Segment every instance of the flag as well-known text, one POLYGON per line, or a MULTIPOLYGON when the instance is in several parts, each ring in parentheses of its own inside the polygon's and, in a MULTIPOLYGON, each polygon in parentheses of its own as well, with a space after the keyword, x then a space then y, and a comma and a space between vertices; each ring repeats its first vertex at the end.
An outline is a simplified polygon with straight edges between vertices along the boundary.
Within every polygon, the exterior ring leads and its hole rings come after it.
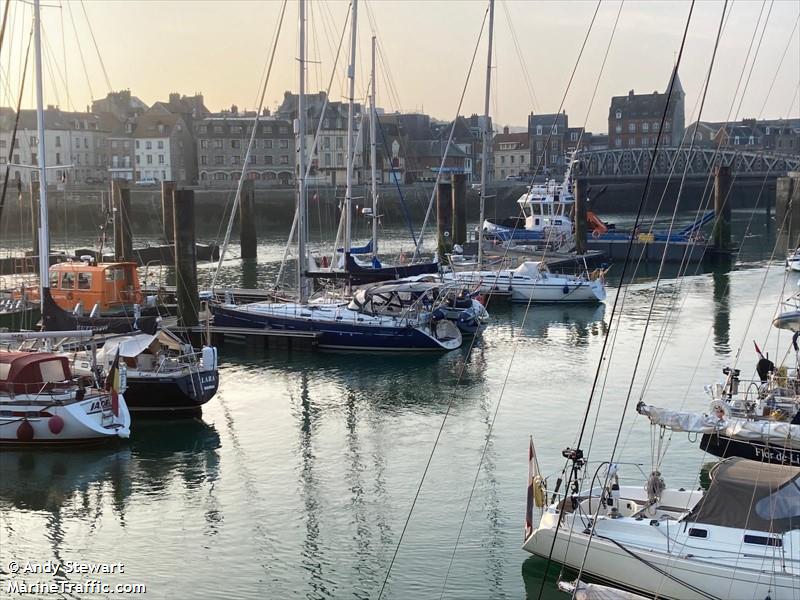
POLYGON ((119 355, 119 349, 118 349, 114 360, 107 374, 105 382, 105 389, 111 393, 112 407, 112 411, 115 416, 119 416, 119 402, 120 380, 119 355))
POLYGON ((755 350, 760 358, 764 358, 764 355, 763 355, 761 350, 757 344, 755 340, 753 340, 753 345, 754 343, 755 350))
POLYGON ((527 495, 526 504, 525 527, 525 541, 530 536, 533 531, 533 515, 534 493, 534 467, 535 457, 532 437, 531 435, 529 442, 529 457, 528 472, 527 495))

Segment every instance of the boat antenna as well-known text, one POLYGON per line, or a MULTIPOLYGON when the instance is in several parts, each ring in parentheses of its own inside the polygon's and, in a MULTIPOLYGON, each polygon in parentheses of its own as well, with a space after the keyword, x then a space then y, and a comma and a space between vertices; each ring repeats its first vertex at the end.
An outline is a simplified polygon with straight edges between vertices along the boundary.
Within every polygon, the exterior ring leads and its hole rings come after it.
POLYGON ((34 32, 35 66, 37 115, 39 194, 39 259, 40 303, 44 313, 45 292, 49 287, 49 240, 45 143, 45 129, 43 99, 42 58, 41 35, 41 20, 39 0, 34 0, 34 32))
POLYGON ((488 154, 492 133, 489 123, 492 58, 494 15, 494 0, 490 0, 489 7, 488 50, 486 70, 484 117, 482 136, 482 154, 480 198, 479 228, 478 239, 477 270, 481 271, 483 262, 483 247, 482 243, 483 231, 483 225, 485 217, 485 209, 486 189, 488 181, 488 154))
POLYGON ((347 159, 345 205, 344 258, 346 271, 351 248, 352 208, 352 186, 355 151, 353 135, 354 115, 355 76, 357 43, 357 16, 358 0, 353 0, 351 8, 352 13, 351 22, 351 39, 350 60, 348 68, 348 106, 347 129, 347 159))

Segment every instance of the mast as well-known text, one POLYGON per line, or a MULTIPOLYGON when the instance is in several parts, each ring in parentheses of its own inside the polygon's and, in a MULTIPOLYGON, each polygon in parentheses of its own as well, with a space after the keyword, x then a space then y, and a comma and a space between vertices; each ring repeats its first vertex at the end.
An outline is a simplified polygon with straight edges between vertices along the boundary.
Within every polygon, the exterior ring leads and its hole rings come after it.
POLYGON ((299 303, 304 304, 308 299, 308 286, 305 274, 308 265, 307 261, 306 240, 307 231, 306 226, 306 141, 305 59, 305 0, 298 0, 299 22, 299 86, 297 132, 298 140, 297 200, 298 214, 298 287, 299 303))
POLYGON ((373 36, 371 42, 371 78, 370 87, 371 91, 370 104, 370 152, 371 174, 372 200, 372 253, 373 259, 377 257, 378 248, 377 231, 378 227, 377 216, 378 195, 377 190, 376 159, 376 66, 376 37, 373 36))
POLYGON ((345 214, 344 252, 345 256, 345 270, 347 264, 347 260, 350 253, 351 245, 352 197, 352 186, 355 152, 353 136, 355 80, 355 64, 357 40, 357 0, 353 0, 352 4, 351 27, 351 39, 350 62, 348 68, 349 89, 348 94, 347 145, 346 167, 347 165, 346 178, 345 214))
POLYGON ((488 54, 487 59, 484 116, 482 150, 479 227, 478 246, 478 271, 482 268, 483 255, 482 242, 483 226, 485 218, 485 207, 486 189, 488 181, 488 151, 491 140, 491 133, 489 125, 490 97, 492 58, 493 32, 494 8, 494 0, 489 0, 488 54))
POLYGON ((42 55, 41 46, 41 21, 39 0, 34 0, 35 44, 35 64, 36 86, 37 116, 39 188, 40 202, 39 213, 39 263, 40 297, 42 312, 44 312, 44 291, 49 288, 49 236, 45 146, 45 129, 43 101, 42 55))

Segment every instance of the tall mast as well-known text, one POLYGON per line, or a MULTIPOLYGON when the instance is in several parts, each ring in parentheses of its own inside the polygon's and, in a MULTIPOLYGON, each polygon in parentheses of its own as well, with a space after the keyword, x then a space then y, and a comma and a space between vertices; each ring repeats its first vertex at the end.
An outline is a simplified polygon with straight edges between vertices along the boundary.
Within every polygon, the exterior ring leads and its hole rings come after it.
POLYGON ((488 56, 487 61, 484 115, 482 150, 480 199, 479 231, 478 242, 478 269, 482 269, 483 253, 482 242, 483 227, 485 216, 485 205, 486 191, 488 180, 488 162, 489 146, 491 142, 491 131, 489 125, 490 97, 492 58, 493 34, 494 6, 494 0, 489 0, 488 56))
POLYGON ((352 194, 352 186, 355 152, 353 135, 354 113, 355 75, 355 66, 357 39, 357 0, 352 0, 351 39, 350 62, 348 68, 348 78, 349 82, 348 101, 347 136, 346 177, 345 218, 344 248, 346 262, 351 248, 352 194))
POLYGON ((371 91, 370 104, 370 152, 371 174, 372 200, 372 238, 373 258, 377 257, 378 247, 378 238, 377 234, 378 224, 377 218, 378 202, 376 164, 376 53, 376 37, 373 35, 371 49, 371 78, 370 87, 371 91))
POLYGON ((44 308, 44 290, 49 287, 49 233, 47 195, 46 164, 45 147, 45 129, 43 101, 42 55, 41 46, 41 21, 39 0, 34 0, 35 44, 35 64, 36 86, 39 178, 39 230, 38 234, 39 242, 39 258, 40 300, 43 312, 44 308))
POLYGON ((299 20, 299 86, 297 132, 298 139, 297 180, 298 234, 298 292, 300 304, 306 303, 308 299, 308 287, 305 275, 308 264, 306 253, 306 237, 307 233, 306 224, 306 141, 306 110, 305 87, 305 0, 298 0, 299 20))

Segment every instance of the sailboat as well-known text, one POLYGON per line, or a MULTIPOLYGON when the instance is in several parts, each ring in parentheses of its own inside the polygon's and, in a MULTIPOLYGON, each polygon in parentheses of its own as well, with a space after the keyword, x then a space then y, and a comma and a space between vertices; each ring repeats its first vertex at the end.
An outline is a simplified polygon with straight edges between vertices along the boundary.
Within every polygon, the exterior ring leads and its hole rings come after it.
MULTIPOLYGON (((309 257, 306 247, 306 150, 304 133, 306 129, 305 90, 305 1, 300 0, 298 4, 300 33, 299 40, 299 92, 297 129, 299 133, 297 203, 298 225, 298 303, 279 303, 261 302, 239 305, 225 303, 212 305, 215 326, 315 332, 319 348, 327 349, 365 351, 401 351, 452 350, 462 346, 462 336, 456 325, 446 319, 438 319, 434 313, 436 305, 429 306, 420 299, 409 306, 402 290, 395 289, 379 294, 366 291, 366 298, 319 303, 309 303, 309 282, 306 275, 309 257), (396 311, 387 311, 386 306, 401 306, 405 302, 403 309, 396 311)), ((348 76, 350 80, 350 109, 348 115, 347 189, 345 207, 345 255, 350 256, 350 201, 352 197, 353 158, 353 106, 358 2, 354 0, 351 6, 351 49, 348 76)))

